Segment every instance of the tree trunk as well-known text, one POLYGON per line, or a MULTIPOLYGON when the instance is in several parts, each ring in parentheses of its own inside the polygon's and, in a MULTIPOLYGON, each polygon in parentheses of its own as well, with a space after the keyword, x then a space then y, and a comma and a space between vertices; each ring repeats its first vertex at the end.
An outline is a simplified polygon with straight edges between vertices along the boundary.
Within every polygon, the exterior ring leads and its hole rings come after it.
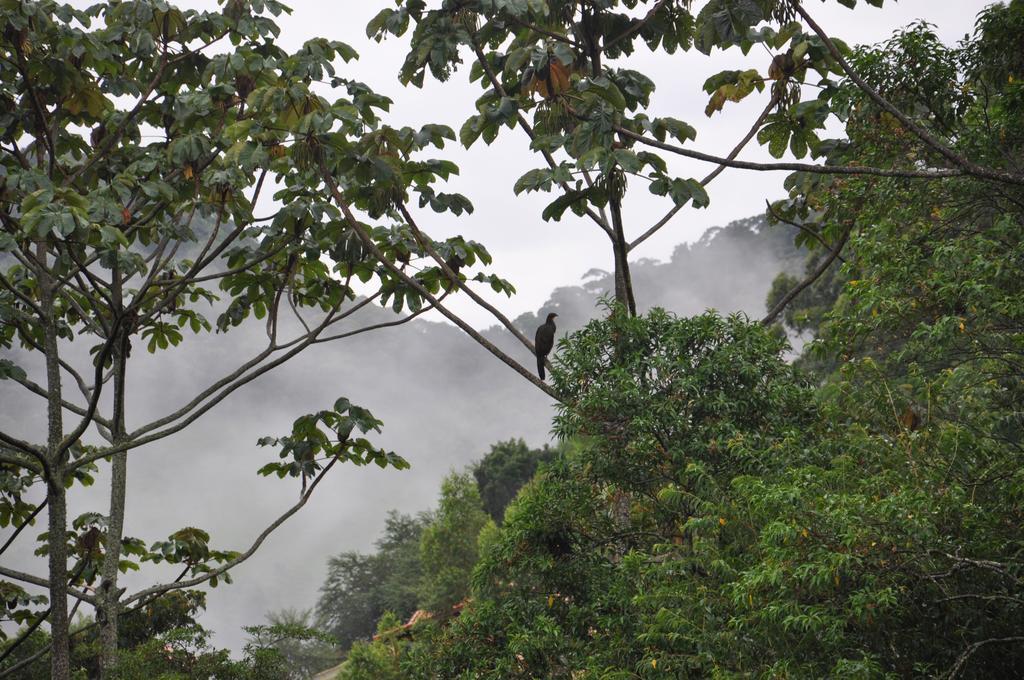
MULTIPOLYGON (((68 680, 70 673, 69 625, 67 602, 68 582, 66 531, 67 523, 66 493, 63 482, 64 462, 59 448, 63 439, 62 395, 56 322, 54 317, 52 280, 47 274, 41 278, 40 295, 41 305, 46 317, 44 321, 44 347, 47 381, 47 419, 48 423, 47 454, 51 474, 47 482, 49 553, 48 557, 51 641, 51 679, 56 680, 68 680)), ((45 258, 40 264, 40 270, 45 271, 45 258)))
POLYGON ((622 305, 629 312, 630 316, 636 316, 637 312, 628 261, 628 243, 625 238, 621 214, 621 199, 612 191, 609 201, 615 237, 613 247, 614 251, 615 267, 614 273, 616 302, 622 305))
POLYGON ((51 612, 48 619, 51 627, 51 679, 56 680, 69 680, 70 670, 69 624, 67 603, 68 579, 66 543, 63 539, 67 524, 65 488, 59 480, 63 475, 63 466, 52 466, 51 471, 56 480, 48 485, 48 529, 50 538, 49 545, 49 596, 51 612))
MULTIPOLYGON (((99 592, 102 610, 97 612, 97 621, 100 627, 100 678, 108 678, 118 662, 118 625, 121 606, 119 600, 121 594, 117 584, 124 527, 126 484, 127 478, 127 450, 113 454, 112 460, 110 501, 103 563, 101 567, 101 580, 99 592)), ((113 401, 111 439, 114 446, 124 443, 127 437, 125 419, 125 377, 133 324, 125 317, 122 295, 122 282, 119 270, 115 267, 112 273, 111 293, 116 314, 121 316, 120 321, 115 327, 113 358, 113 401)))
MULTIPOLYGON (((118 621, 121 606, 119 600, 121 594, 117 584, 118 571, 123 533, 125 501, 127 452, 120 452, 113 455, 110 506, 104 559, 101 569, 101 583, 98 595, 101 599, 102 615, 96 615, 100 626, 101 649, 100 654, 100 678, 107 678, 116 665, 118 652, 118 621)), ((115 438, 115 444, 121 442, 115 438)))

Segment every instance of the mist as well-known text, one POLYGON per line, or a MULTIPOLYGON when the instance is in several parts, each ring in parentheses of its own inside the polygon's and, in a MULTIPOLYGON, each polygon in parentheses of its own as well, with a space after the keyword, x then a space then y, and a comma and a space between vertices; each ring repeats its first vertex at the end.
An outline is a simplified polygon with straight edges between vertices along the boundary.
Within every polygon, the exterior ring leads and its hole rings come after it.
MULTIPOLYGON (((186 526, 209 530, 213 549, 245 550, 266 525, 299 499, 300 480, 259 477, 255 470, 277 458, 274 449, 256 446, 259 437, 287 435, 295 417, 329 407, 341 395, 370 410, 385 424, 370 440, 405 457, 413 467, 404 471, 340 464, 333 469, 302 510, 269 538, 254 556, 231 572, 235 583, 208 590, 208 607, 200 622, 215 633, 213 644, 239 651, 246 640, 243 626, 263 623, 267 611, 314 606, 329 556, 345 550, 368 550, 383 527, 388 509, 411 513, 433 507, 442 477, 481 458, 495 441, 520 437, 533 447, 549 441, 553 401, 445 321, 419 320, 311 348, 282 366, 245 385, 181 433, 129 452, 126 534, 150 543, 186 526)), ((631 266, 638 304, 643 310, 658 305, 684 316, 709 308, 760 315, 771 280, 780 270, 797 271, 803 262, 786 227, 767 227, 759 217, 708 231, 697 243, 678 245, 669 261, 641 260, 631 266)), ((180 347, 150 355, 138 339, 129 363, 127 418, 129 430, 178 409, 204 387, 262 349, 266 339, 263 323, 253 320, 227 334, 188 335, 180 347)), ((559 338, 606 312, 599 302, 614 286, 606 271, 581 272, 580 285, 555 289, 539 310, 516 317, 515 324, 530 337, 548 310, 559 313, 559 338)), ((10 381, 0 382, 0 429, 32 441, 45 431, 45 402, 10 381)), ((107 513, 108 471, 104 463, 92 488, 74 487, 69 496, 69 518, 88 511, 107 513)), ((46 524, 36 522, 8 552, 9 567, 45 574, 44 559, 31 555, 46 524)), ((178 575, 166 567, 143 564, 141 572, 128 572, 121 580, 129 592, 178 575)), ((490 327, 482 333, 529 368, 533 357, 502 327, 490 327)), ((391 311, 370 305, 351 317, 339 331, 395 319, 391 311)), ((65 357, 81 369, 89 365, 88 347, 79 342, 65 344, 65 357)), ((20 352, 11 356, 39 380, 39 374, 20 352)))

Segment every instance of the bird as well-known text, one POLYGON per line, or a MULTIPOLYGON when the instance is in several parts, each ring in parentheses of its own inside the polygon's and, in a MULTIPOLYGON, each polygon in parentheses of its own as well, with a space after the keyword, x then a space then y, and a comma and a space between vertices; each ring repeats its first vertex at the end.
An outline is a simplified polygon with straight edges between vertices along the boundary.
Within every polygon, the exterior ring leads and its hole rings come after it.
POLYGON ((554 320, 559 314, 553 313, 549 313, 545 323, 538 327, 535 336, 535 345, 537 360, 538 373, 541 380, 545 380, 545 359, 552 349, 554 345, 556 326, 554 320))

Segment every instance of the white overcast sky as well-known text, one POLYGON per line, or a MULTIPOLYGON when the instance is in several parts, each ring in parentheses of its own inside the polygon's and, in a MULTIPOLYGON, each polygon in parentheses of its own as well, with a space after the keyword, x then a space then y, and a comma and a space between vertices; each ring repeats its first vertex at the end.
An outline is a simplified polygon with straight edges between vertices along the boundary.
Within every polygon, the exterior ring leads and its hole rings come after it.
MULTIPOLYGON (((479 141, 468 151, 455 144, 435 154, 456 161, 462 172, 442 190, 462 192, 476 205, 474 214, 458 218, 427 211, 420 216, 421 225, 437 238, 457 234, 484 243, 495 257, 494 271, 511 280, 519 291, 511 300, 484 291, 511 317, 540 307, 555 287, 579 283, 584 273, 593 267, 611 269, 612 258, 607 238, 590 223, 567 212, 561 223, 544 223, 539 215, 554 195, 543 194, 515 197, 511 187, 521 174, 544 163, 542 159, 529 151, 526 137, 519 129, 506 131, 489 147, 479 141)), ((291 0, 292 14, 277 18, 282 30, 278 43, 292 51, 311 37, 321 36, 346 42, 358 50, 360 60, 340 67, 340 74, 361 80, 395 101, 387 121, 391 126, 445 123, 457 131, 474 110, 473 103, 481 92, 478 83, 467 83, 468 68, 455 74, 447 84, 428 79, 423 89, 402 86, 396 78, 407 48, 409 35, 378 44, 365 36, 365 25, 381 9, 395 4, 390 0, 291 0)), ((767 69, 769 58, 764 49, 754 49, 746 59, 736 50, 714 52, 710 58, 699 53, 653 54, 642 48, 630 58, 616 61, 615 66, 640 70, 657 83, 650 113, 683 119, 699 129, 693 148, 724 156, 744 134, 767 102, 767 92, 732 105, 708 120, 703 111, 708 98, 701 86, 708 76, 730 67, 767 69)), ((887 0, 883 10, 861 3, 852 11, 831 0, 823 3, 807 2, 806 7, 827 31, 851 44, 871 44, 888 38, 894 30, 922 18, 934 25, 942 40, 953 44, 972 30, 976 14, 991 2, 980 0, 887 0)), ((729 169, 708 187, 712 205, 704 210, 684 209, 660 232, 635 250, 630 258, 667 259, 677 245, 697 239, 706 229, 763 211, 765 199, 780 198, 785 173, 755 173, 729 169)), ((655 223, 671 206, 667 199, 652 196, 635 179, 623 210, 628 235, 636 236, 655 223)), ((711 169, 707 164, 665 155, 678 176, 702 177, 711 169)), ((467 300, 455 300, 450 304, 478 327, 490 326, 494 320, 467 300)), ((766 152, 752 142, 740 157, 751 160, 771 160, 766 152)), ((178 6, 211 10, 217 7, 215 0, 186 0, 178 6)), ((692 10, 697 13, 704 2, 696 1, 692 10)), ((84 6, 92 1, 78 0, 74 4, 84 6)))

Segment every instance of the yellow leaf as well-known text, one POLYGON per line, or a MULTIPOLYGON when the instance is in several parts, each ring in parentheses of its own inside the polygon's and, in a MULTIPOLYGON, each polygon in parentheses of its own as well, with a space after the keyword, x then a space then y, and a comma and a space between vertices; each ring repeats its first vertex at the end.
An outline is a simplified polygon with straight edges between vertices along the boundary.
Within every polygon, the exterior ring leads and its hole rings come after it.
POLYGON ((554 596, 549 594, 548 598, 547 603, 548 608, 552 608, 554 600, 554 596))
POLYGON ((807 538, 809 535, 809 533, 807 529, 806 528, 802 530, 801 533, 804 538, 807 538))
POLYGON ((965 325, 963 321, 962 320, 959 324, 959 328, 960 332, 965 332, 965 325))
POLYGON ((194 178, 194 173, 193 169, 191 165, 185 165, 183 172, 183 176, 186 180, 194 178))
POLYGON ((720 517, 719 519, 719 523, 722 527, 723 526, 727 523, 727 520, 724 518, 720 517))
POLYGON ((651 666, 652 664, 652 668, 657 668, 657 663, 656 659, 652 659, 651 666))

